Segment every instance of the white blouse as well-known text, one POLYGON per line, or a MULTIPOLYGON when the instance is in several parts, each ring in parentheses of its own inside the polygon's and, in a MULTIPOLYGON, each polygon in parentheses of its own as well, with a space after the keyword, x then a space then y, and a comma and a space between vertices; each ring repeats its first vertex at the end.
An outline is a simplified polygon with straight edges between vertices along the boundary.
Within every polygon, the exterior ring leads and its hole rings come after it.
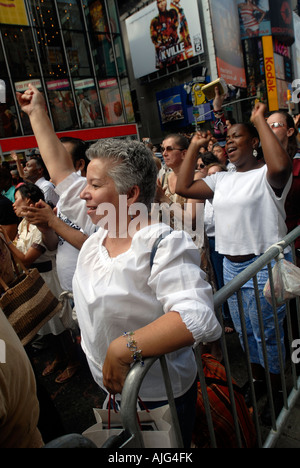
MULTIPOLYGON (((82 345, 95 381, 103 388, 102 368, 110 342, 128 331, 133 331, 145 326, 169 311, 178 311, 183 321, 193 335, 196 344, 203 341, 215 341, 221 336, 221 328, 214 314, 212 288, 204 279, 205 275, 199 267, 200 255, 189 235, 182 231, 174 231, 161 241, 155 256, 153 267, 150 272, 150 253, 155 240, 162 231, 169 231, 169 226, 162 224, 156 224, 146 227, 135 233, 129 250, 112 259, 103 245, 107 232, 101 228, 85 242, 80 252, 73 282, 73 290, 76 310, 81 331, 82 345)), ((166 355, 175 397, 183 395, 191 386, 196 376, 196 367, 192 349, 188 347, 166 355)), ((143 382, 139 395, 146 401, 158 401, 166 398, 165 388, 158 360, 151 368, 143 382)), ((128 343, 124 337, 124 347, 128 343)))
POLYGON ((287 230, 285 222, 286 215, 284 206, 287 195, 291 186, 292 174, 280 197, 277 196, 267 180, 267 164, 260 168, 245 172, 220 172, 207 177, 202 180, 214 191, 213 204, 215 219, 215 228, 216 250, 221 254, 233 256, 253 254, 258 255, 262 254, 272 245, 281 240, 286 234, 287 230))

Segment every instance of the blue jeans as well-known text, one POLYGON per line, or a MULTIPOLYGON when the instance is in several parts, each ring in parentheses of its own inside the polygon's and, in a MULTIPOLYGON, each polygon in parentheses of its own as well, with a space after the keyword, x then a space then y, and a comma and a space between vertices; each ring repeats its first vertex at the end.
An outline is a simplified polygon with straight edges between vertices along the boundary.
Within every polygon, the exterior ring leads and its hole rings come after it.
MULTIPOLYGON (((265 368, 263 353, 261 333, 259 324, 253 279, 244 284, 241 289, 242 300, 246 325, 249 350, 251 363, 258 364, 265 368)), ((261 271, 257 273, 257 278, 262 315, 264 327, 264 333, 269 370, 272 374, 279 374, 280 370, 278 350, 274 320, 274 315, 272 306, 268 303, 264 296, 263 291, 265 285, 268 279, 268 269, 266 265, 261 271)), ((224 283, 226 284, 244 270, 259 257, 256 257, 247 262, 239 263, 233 263, 224 256, 224 283)), ((238 306, 237 294, 235 294, 228 299, 231 316, 236 330, 239 336, 242 347, 244 347, 240 317, 238 306)), ((278 307, 277 312, 280 336, 280 342, 283 358, 285 360, 284 329, 283 325, 286 311, 285 305, 278 307)), ((272 266, 276 263, 273 260, 272 266)))
MULTIPOLYGON (((210 258, 214 272, 216 281, 216 285, 218 290, 224 286, 223 267, 223 260, 224 256, 215 250, 215 237, 208 237, 209 245, 210 258)), ((229 308, 227 301, 226 300, 222 306, 222 314, 225 322, 225 326, 227 325, 232 321, 229 308)))

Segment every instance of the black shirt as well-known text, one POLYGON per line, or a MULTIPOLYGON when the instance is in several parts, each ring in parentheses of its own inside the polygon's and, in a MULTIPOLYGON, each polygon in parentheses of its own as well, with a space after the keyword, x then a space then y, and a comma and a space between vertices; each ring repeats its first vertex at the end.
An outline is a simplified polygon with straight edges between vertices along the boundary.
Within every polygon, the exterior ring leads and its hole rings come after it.
POLYGON ((0 195, 0 225, 8 225, 17 224, 19 223, 19 219, 16 215, 13 209, 13 203, 6 197, 2 195, 0 195))

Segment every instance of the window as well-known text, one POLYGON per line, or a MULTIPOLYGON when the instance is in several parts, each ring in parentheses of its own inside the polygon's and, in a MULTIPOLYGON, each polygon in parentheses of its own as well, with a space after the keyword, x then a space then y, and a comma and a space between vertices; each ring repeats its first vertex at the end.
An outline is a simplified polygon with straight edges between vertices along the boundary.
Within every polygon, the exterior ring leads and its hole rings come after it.
POLYGON ((0 101, 0 138, 13 137, 21 134, 21 131, 17 115, 15 104, 13 97, 11 88, 8 79, 1 80, 5 83, 5 97, 4 102, 0 101))
POLYGON ((81 11, 81 8, 78 1, 74 0, 67 1, 61 0, 57 0, 57 8, 58 8, 61 25, 63 30, 83 30, 83 23, 81 11))
POLYGON ((69 66, 71 76, 75 77, 78 76, 90 76, 92 72, 91 69, 90 58, 89 60, 90 55, 88 51, 88 48, 85 36, 82 32, 75 32, 67 30, 63 32, 69 66))
POLYGON ((30 15, 32 20, 32 24, 36 27, 42 28, 45 27, 52 29, 58 29, 58 22, 55 8, 54 4, 52 0, 30 0, 30 15))
POLYGON ((74 85, 81 121, 81 126, 84 128, 90 128, 99 126, 103 125, 100 106, 94 80, 90 78, 79 80, 75 80, 74 85))
POLYGON ((13 76, 14 80, 22 80, 25 78, 36 77, 40 76, 39 68, 32 35, 30 28, 24 27, 2 27, 2 35, 7 58, 9 64, 11 76, 13 76))
POLYGON ((77 117, 73 96, 71 91, 70 84, 68 79, 60 79, 56 80, 51 80, 46 83, 47 87, 51 111, 52 116, 54 124, 55 130, 58 131, 70 130, 79 127, 77 117))
POLYGON ((63 47, 60 34, 58 30, 40 29, 36 29, 35 32, 37 40, 40 55, 41 65, 44 75, 48 77, 58 78, 67 77, 67 66, 63 47))

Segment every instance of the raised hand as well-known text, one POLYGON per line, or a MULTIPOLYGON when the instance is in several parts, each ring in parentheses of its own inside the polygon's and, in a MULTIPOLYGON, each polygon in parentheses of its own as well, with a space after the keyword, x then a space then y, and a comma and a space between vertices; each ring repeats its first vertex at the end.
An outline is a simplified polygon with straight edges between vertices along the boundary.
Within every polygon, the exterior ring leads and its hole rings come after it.
POLYGON ((205 132, 197 131, 193 137, 191 141, 191 145, 200 147, 202 146, 207 147, 212 135, 210 131, 205 132))
POLYGON ((45 109, 45 101, 43 95, 39 92, 37 88, 30 84, 27 90, 22 94, 18 92, 16 94, 17 99, 20 106, 23 111, 30 116, 34 111, 40 109, 40 108, 45 109))
POLYGON ((261 102, 257 102, 254 107, 252 111, 251 120, 250 118, 251 122, 255 125, 259 120, 265 120, 265 116, 267 108, 267 106, 261 102))
POLYGON ((213 109, 216 111, 221 111, 225 96, 223 93, 221 96, 219 89, 217 85, 215 88, 215 97, 213 101, 213 109))

